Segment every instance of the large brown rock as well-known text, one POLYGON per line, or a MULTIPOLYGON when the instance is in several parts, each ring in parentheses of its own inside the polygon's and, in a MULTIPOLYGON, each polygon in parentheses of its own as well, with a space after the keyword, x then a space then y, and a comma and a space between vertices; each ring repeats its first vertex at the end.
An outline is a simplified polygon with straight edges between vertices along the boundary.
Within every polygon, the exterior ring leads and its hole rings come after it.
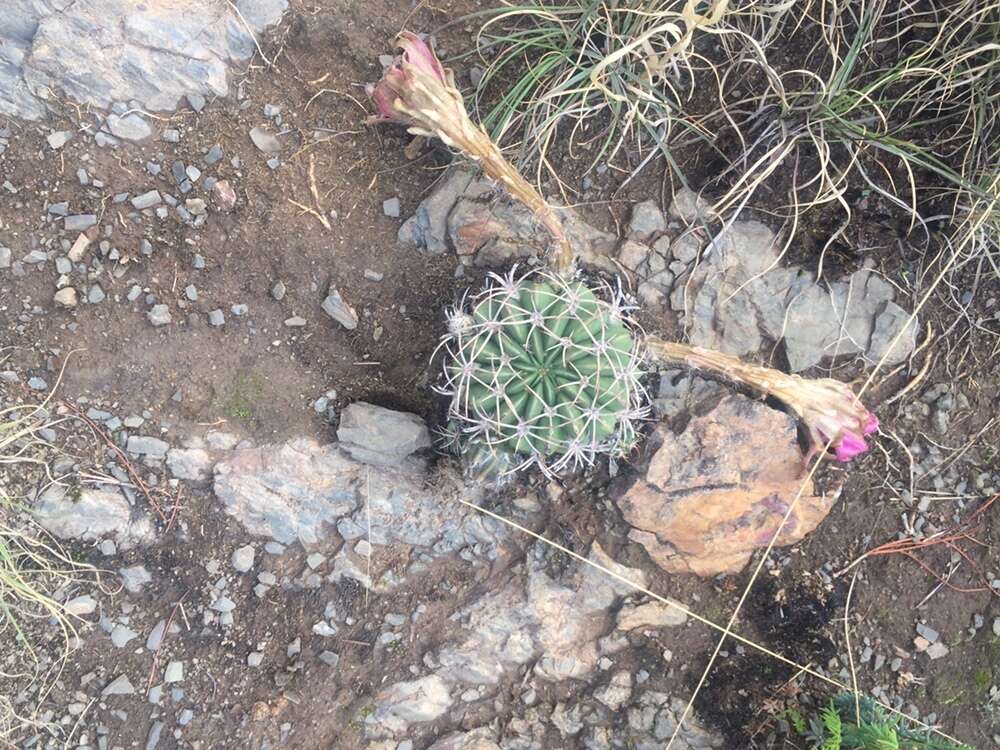
POLYGON ((803 477, 804 458, 796 438, 796 423, 790 416, 742 396, 726 396, 708 415, 693 418, 683 433, 677 436, 662 424, 653 435, 655 448, 644 477, 636 481, 617 502, 628 523, 634 527, 629 537, 643 545, 658 565, 670 573, 693 573, 704 576, 737 572, 745 566, 755 549, 766 546, 777 533, 777 545, 793 544, 817 527, 832 507, 833 497, 815 495, 812 484, 803 477), (801 490, 802 494, 786 524, 780 530, 782 518, 801 490))

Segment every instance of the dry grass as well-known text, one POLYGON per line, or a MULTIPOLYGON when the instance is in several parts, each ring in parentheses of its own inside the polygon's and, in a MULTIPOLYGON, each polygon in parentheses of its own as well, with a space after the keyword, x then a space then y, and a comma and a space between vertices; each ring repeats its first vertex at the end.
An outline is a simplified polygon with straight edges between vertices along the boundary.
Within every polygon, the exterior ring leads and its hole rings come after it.
MULTIPOLYGON (((42 699, 68 655, 71 639, 76 633, 75 624, 60 602, 59 593, 92 573, 94 569, 73 561, 52 538, 23 518, 15 492, 29 475, 47 476, 46 455, 51 448, 39 435, 39 431, 56 423, 43 408, 25 405, 0 409, 0 642, 6 647, 2 652, 4 667, 0 672, 0 681, 26 691, 31 689, 42 699), (56 635, 55 660, 52 653, 41 653, 53 649, 52 635, 56 635)), ((15 694, 0 690, 0 741, 10 740, 29 727, 38 727, 38 719, 34 711, 14 706, 15 694)))

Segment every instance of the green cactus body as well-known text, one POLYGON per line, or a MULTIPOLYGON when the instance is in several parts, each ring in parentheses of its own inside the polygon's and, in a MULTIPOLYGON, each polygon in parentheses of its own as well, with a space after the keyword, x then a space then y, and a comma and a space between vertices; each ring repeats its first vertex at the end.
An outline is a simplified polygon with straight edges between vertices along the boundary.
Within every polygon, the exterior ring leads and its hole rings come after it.
POLYGON ((571 464, 591 463, 595 455, 625 452, 635 441, 635 421, 643 416, 643 401, 636 338, 625 315, 624 298, 608 287, 603 289, 610 302, 580 281, 567 280, 545 271, 535 271, 518 278, 493 276, 495 283, 471 301, 469 308, 453 313, 445 366, 446 391, 452 398, 450 414, 459 427, 461 447, 476 460, 488 460, 515 469, 535 463, 547 470, 557 471, 571 464))

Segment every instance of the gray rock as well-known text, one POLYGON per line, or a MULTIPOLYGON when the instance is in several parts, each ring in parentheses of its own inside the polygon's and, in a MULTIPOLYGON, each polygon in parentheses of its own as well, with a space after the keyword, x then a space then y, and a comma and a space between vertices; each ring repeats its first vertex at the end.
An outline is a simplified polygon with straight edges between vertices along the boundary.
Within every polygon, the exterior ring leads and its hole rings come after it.
POLYGON ((163 304, 155 304, 147 313, 147 317, 149 321, 153 326, 158 327, 168 325, 172 319, 170 311, 167 305, 163 304))
POLYGON ((69 258, 60 256, 61 257, 56 258, 55 265, 57 273, 64 275, 72 274, 73 268, 72 263, 69 258))
POLYGON ((164 637, 166 633, 167 620, 160 620, 154 626, 147 637, 146 644, 147 649, 154 652, 159 650, 163 642, 164 637))
POLYGON ((252 142, 261 152, 268 154, 275 154, 280 152, 282 147, 280 142, 276 137, 260 126, 257 126, 250 130, 249 135, 252 142))
POLYGON ((12 261, 12 251, 7 246, 0 245, 0 269, 5 269, 10 268, 12 261))
POLYGON ((122 102, 138 102, 144 110, 161 111, 175 108, 184 94, 226 96, 231 68, 255 54, 255 35, 279 19, 287 7, 287 0, 236 0, 234 7, 184 3, 163 5, 117 0, 99 0, 83 3, 21 2, 4 8, 4 21, 0 29, 0 47, 5 50, 0 67, 0 113, 32 120, 44 118, 51 100, 69 100, 101 110, 116 109, 108 119, 111 130, 124 139, 139 132, 139 124, 111 125, 115 120, 143 119, 136 115, 127 115, 122 102))
POLYGON ((208 320, 210 326, 217 327, 222 327, 225 323, 225 319, 224 312, 220 309, 212 310, 208 315, 208 320))
POLYGON ((148 518, 140 517, 133 519, 131 508, 121 492, 86 488, 74 496, 69 493, 65 487, 53 484, 38 497, 31 512, 36 522, 49 532, 62 539, 77 539, 83 541, 98 541, 105 537, 114 537, 120 549, 129 549, 136 543, 150 540, 153 535, 153 528, 148 518))
POLYGON ((77 616, 79 617, 93 613, 97 606, 97 602, 89 595, 83 595, 74 598, 64 603, 63 608, 68 615, 77 616))
POLYGON ((112 643, 116 648, 123 648, 132 640, 139 636, 138 634, 125 625, 117 624, 112 630, 110 636, 112 643))
POLYGON ((249 571, 253 568, 255 556, 255 547, 252 545, 245 545, 234 550, 231 556, 231 563, 234 569, 241 573, 245 573, 249 571))
POLYGON ((88 289, 87 299, 90 304, 98 304, 106 299, 106 295, 102 288, 99 284, 94 284, 88 289))
POLYGON ((196 286, 192 284, 186 286, 184 290, 185 295, 188 300, 194 302, 198 300, 198 292, 196 286))
POLYGON ((629 235, 631 239, 646 240, 666 229, 666 223, 662 212, 655 202, 650 199, 636 204, 633 208, 629 226, 629 235))
POLYGON ((71 131, 54 131, 47 136, 47 141, 49 145, 53 150, 57 150, 61 148, 71 139, 73 135, 71 131))
POLYGON ((918 623, 915 628, 918 635, 924 637, 928 642, 933 643, 939 639, 939 633, 934 629, 922 623, 918 623))
POLYGON ((411 454, 418 450, 430 447, 432 443, 430 434, 423 419, 411 413, 395 411, 364 402, 357 402, 347 406, 343 412, 337 434, 343 448, 355 459, 378 465, 399 465, 411 454))
POLYGON ((401 245, 413 247, 431 254, 442 254, 448 250, 448 216, 455 204, 472 182, 474 174, 469 168, 455 168, 450 170, 433 193, 419 204, 413 217, 407 219, 399 229, 398 238, 401 245))
POLYGON ((172 660, 166 666, 163 677, 164 683, 175 683, 183 681, 184 677, 184 666, 182 661, 176 660, 172 660))
POLYGON ((119 574, 127 591, 131 593, 139 593, 145 585, 152 580, 152 576, 143 565, 135 565, 119 570, 119 574))
POLYGON ((102 690, 102 696, 127 695, 131 695, 135 693, 135 689, 129 680, 127 676, 123 674, 117 677, 102 690))
POLYGON ((159 720, 155 720, 152 724, 149 731, 144 748, 144 750, 154 750, 159 743, 164 726, 163 722, 159 720))
POLYGON ((866 357, 870 362, 877 363, 884 359, 884 365, 890 367, 906 360, 915 347, 918 333, 917 319, 910 320, 910 315, 893 301, 887 301, 874 320, 874 327, 866 353, 866 357))
POLYGON ((113 114, 108 115, 106 124, 112 135, 119 139, 137 142, 148 139, 152 134, 152 128, 140 115, 133 113, 123 117, 113 114))
POLYGON ((263 662, 264 655, 260 652, 254 651, 248 654, 247 659, 247 666, 251 668, 256 668, 260 666, 263 662))
POLYGON ((453 702, 448 685, 442 678, 436 675, 430 675, 413 681, 397 683, 377 695, 376 707, 372 717, 375 722, 393 732, 403 733, 412 723, 433 721, 441 716, 449 709, 453 702))
POLYGON ((154 207, 158 205, 162 202, 162 198, 158 190, 153 189, 132 198, 131 202, 134 208, 138 210, 142 210, 154 207))
POLYGON ((384 215, 391 218, 399 218, 401 209, 399 197, 394 197, 383 201, 382 207, 384 215))
MULTIPOLYGON (((441 491, 424 488, 422 474, 385 465, 376 469, 352 458, 336 444, 325 446, 306 440, 294 440, 284 444, 237 450, 215 466, 214 492, 226 512, 238 520, 249 533, 286 544, 299 540, 312 545, 325 538, 326 526, 337 527, 353 539, 364 537, 374 545, 405 544, 445 555, 471 544, 494 545, 499 532, 478 514, 461 506, 442 502, 441 491)), ((360 580, 365 578, 363 564, 360 573, 351 570, 351 553, 337 554, 332 579, 343 575, 360 580)))
POLYGON ((33 390, 38 391, 44 391, 48 389, 48 385, 46 381, 39 377, 33 377, 28 380, 28 387, 33 390))
POLYGON ((358 322, 358 316, 354 308, 345 302, 340 294, 336 289, 331 287, 328 292, 328 296, 324 300, 321 306, 324 312, 348 330, 353 330, 357 328, 358 322))
POLYGON ((221 596, 212 603, 211 608, 221 613, 228 613, 236 609, 236 604, 228 596, 221 596))
POLYGON ((86 230, 93 226, 97 223, 97 217, 93 214, 82 214, 66 216, 64 220, 64 227, 66 231, 77 231, 81 232, 86 230))
POLYGON ((172 475, 177 478, 194 481, 205 481, 210 477, 212 460, 208 452, 199 448, 184 449, 172 448, 166 453, 167 465, 172 475))
POLYGON ((318 658, 325 664, 331 667, 336 668, 339 663, 340 658, 338 654, 327 650, 325 650, 320 653, 318 658))
POLYGON ((171 128, 167 128, 161 134, 161 140, 168 143, 178 143, 181 139, 181 135, 179 130, 171 128))
POLYGON ((215 164, 223 158, 224 154, 224 150, 220 144, 214 144, 207 152, 204 158, 205 163, 210 166, 215 164))
POLYGON ((286 291, 286 286, 280 279, 271 286, 271 296, 277 301, 281 301, 285 297, 286 291))
POLYGON ((186 95, 187 102, 195 112, 200 113, 203 109, 206 103, 206 99, 203 95, 196 93, 190 93, 186 95))
POLYGON ((149 436, 132 435, 128 437, 127 446, 128 452, 138 455, 142 455, 155 460, 161 460, 165 458, 167 452, 170 448, 169 443, 157 438, 149 436))

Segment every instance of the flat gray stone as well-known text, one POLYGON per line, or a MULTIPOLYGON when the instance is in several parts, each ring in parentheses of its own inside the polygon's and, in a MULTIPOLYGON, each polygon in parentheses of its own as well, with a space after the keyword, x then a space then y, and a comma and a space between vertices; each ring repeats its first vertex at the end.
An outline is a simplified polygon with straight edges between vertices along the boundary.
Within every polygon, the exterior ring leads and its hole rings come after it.
POLYGON ((93 214, 82 214, 66 216, 64 220, 64 227, 66 231, 77 232, 81 232, 86 230, 93 226, 97 223, 97 217, 93 214))
POLYGON ((31 511, 35 521, 45 529, 61 539, 75 539, 83 541, 98 541, 106 537, 114 538, 121 549, 128 549, 138 542, 150 540, 153 535, 153 526, 146 517, 132 518, 132 511, 126 499, 120 492, 87 488, 71 495, 65 486, 52 485, 38 497, 31 511))
POLYGON ((430 447, 432 443, 430 434, 423 419, 414 414, 391 410, 365 402, 358 402, 348 405, 343 411, 337 435, 342 447, 356 459, 378 465, 399 465, 411 454, 418 450, 430 447))
POLYGON ((102 689, 102 696, 127 695, 131 695, 136 692, 134 687, 126 675, 120 675, 102 689))
POLYGON ((321 306, 324 312, 348 330, 353 330, 357 328, 358 322, 358 317, 356 312, 353 307, 345 302, 339 292, 335 289, 331 288, 328 293, 321 306))
POLYGON ((158 190, 153 189, 132 198, 131 202, 134 208, 138 210, 142 210, 154 207, 158 205, 162 202, 162 198, 158 190))
POLYGON ((108 115, 106 122, 108 128, 113 136, 120 139, 136 142, 148 139, 152 134, 152 128, 140 115, 134 113, 121 117, 114 114, 108 115))
POLYGON ((263 128, 258 126, 249 131, 250 138, 254 145, 262 152, 266 154, 275 154, 280 152, 282 147, 279 139, 263 128))
POLYGON ((195 448, 187 449, 172 448, 166 453, 167 465, 172 475, 177 478, 194 481, 204 481, 210 477, 212 460, 208 452, 202 449, 195 448))
POLYGON ((131 593, 139 593, 145 585, 152 580, 152 576, 143 565, 135 565, 119 570, 119 574, 127 591, 131 593))
POLYGON ((147 313, 147 318, 152 325, 156 327, 164 326, 170 323, 172 319, 170 311, 167 305, 163 304, 156 304, 147 313))
POLYGON ((157 438, 150 436, 133 435, 128 438, 127 445, 128 452, 138 455, 142 455, 157 460, 161 460, 166 457, 166 454, 170 447, 169 443, 157 438))

